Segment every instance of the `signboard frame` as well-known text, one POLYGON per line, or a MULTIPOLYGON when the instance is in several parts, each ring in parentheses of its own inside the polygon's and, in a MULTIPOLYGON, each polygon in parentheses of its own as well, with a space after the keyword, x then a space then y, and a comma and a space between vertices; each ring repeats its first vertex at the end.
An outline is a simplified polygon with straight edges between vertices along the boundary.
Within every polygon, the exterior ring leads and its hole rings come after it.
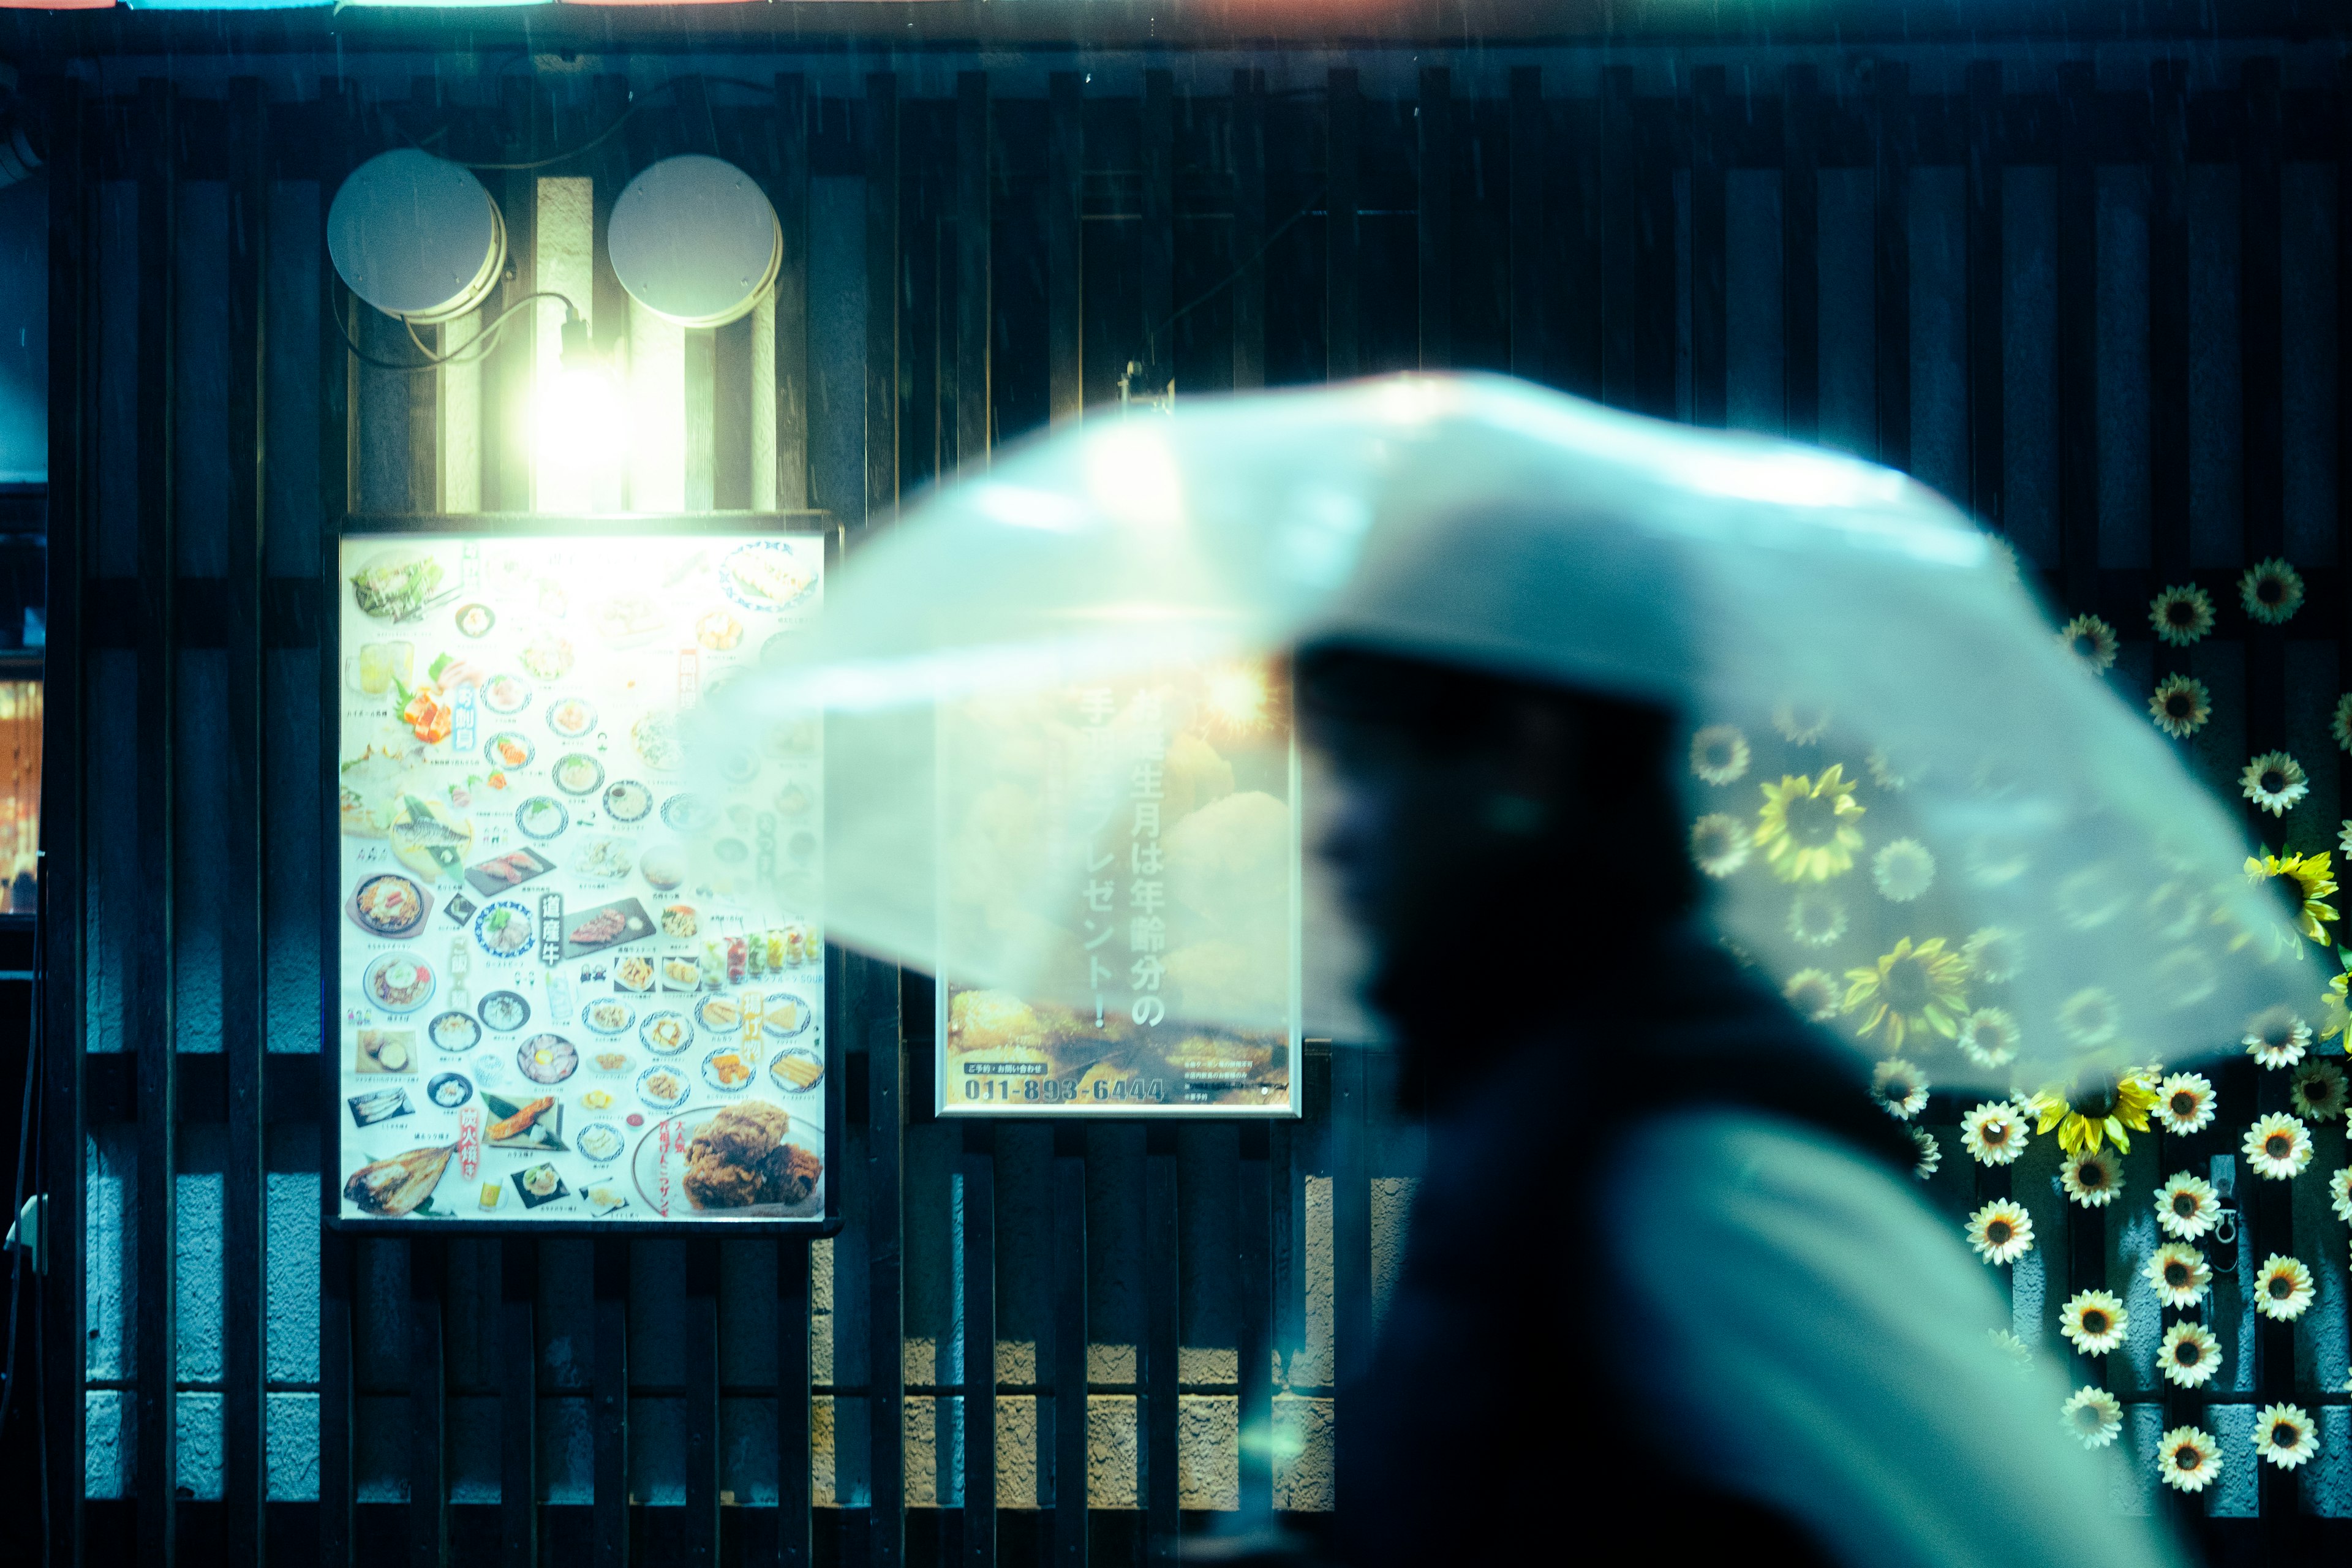
MULTIPOLYGON (((343 550, 351 541, 452 536, 549 542, 655 535, 684 541, 786 536, 820 542, 825 574, 838 570, 846 535, 827 512, 800 511, 675 514, 348 514, 322 536, 319 637, 320 841, 325 873, 320 891, 320 1200, 323 1224, 345 1234, 376 1236, 609 1236, 816 1237, 835 1235, 841 1227, 845 1100, 839 1040, 845 1039, 838 955, 828 942, 817 958, 822 966, 823 1201, 818 1213, 804 1216, 601 1217, 574 1213, 559 1217, 483 1217, 460 1211, 446 1216, 349 1215, 343 1211, 344 1042, 341 944, 345 917, 340 795, 345 649, 342 637, 343 550)), ((625 1165, 615 1163, 616 1180, 626 1181, 625 1165)))

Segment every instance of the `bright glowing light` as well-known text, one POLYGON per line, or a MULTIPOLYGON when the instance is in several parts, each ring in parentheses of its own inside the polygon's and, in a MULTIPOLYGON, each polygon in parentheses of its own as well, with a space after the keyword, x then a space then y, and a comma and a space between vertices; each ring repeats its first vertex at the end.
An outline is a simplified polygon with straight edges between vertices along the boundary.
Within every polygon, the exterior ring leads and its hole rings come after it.
POLYGON ((1211 721, 1228 733, 1238 735, 1256 732, 1269 726, 1270 696, 1265 672, 1257 667, 1238 665, 1214 669, 1205 679, 1204 708, 1211 721))
POLYGON ((567 364, 540 384, 536 414, 536 442, 542 470, 561 473, 576 486, 607 479, 621 473, 629 446, 625 398, 612 372, 601 366, 567 364))

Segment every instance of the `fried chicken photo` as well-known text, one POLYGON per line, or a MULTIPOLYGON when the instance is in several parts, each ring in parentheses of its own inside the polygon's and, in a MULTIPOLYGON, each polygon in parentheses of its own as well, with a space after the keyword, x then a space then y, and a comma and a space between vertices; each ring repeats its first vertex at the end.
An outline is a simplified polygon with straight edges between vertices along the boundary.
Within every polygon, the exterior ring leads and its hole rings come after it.
POLYGON ((701 1127, 689 1143, 684 1185, 690 1199, 701 1209, 802 1204, 813 1194, 823 1164, 814 1152, 782 1142, 791 1119, 780 1107, 758 1102, 724 1108, 701 1127))

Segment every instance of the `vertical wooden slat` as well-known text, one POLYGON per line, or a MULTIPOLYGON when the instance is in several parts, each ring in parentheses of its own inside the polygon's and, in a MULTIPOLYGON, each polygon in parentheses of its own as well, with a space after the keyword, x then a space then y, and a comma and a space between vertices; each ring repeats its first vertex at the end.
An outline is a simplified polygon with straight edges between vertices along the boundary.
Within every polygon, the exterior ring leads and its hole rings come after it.
POLYGON ((2335 248, 2336 273, 2336 500, 2337 515, 2337 562, 2352 562, 2352 243, 2346 242, 2346 217, 2352 215, 2352 57, 2340 63, 2335 91, 2336 126, 2337 242, 2335 248))
MULTIPOLYGON (((525 512, 532 510, 532 406, 536 364, 537 310, 527 307, 508 320, 484 363, 482 377, 483 420, 485 507, 493 511, 525 512)), ((535 290, 538 173, 509 169, 495 175, 507 241, 507 257, 501 284, 493 293, 486 320, 535 290)), ((535 84, 526 77, 502 77, 499 115, 499 161, 511 163, 530 162, 540 102, 535 84)))
POLYGON ((721 391, 719 360, 718 329, 688 328, 682 331, 683 468, 683 508, 689 512, 709 511, 718 505, 720 443, 717 440, 721 391))
POLYGON ((229 217, 227 414, 227 580, 224 584, 226 645, 227 864, 222 868, 221 1016, 228 1115, 223 1213, 223 1489, 226 1554, 232 1562, 259 1562, 265 1554, 266 1262, 263 1075, 266 1022, 263 897, 266 876, 263 612, 266 321, 263 314, 269 178, 266 113, 258 79, 240 77, 230 85, 227 127, 229 217))
POLYGON ((1328 380, 1338 381, 1354 377, 1360 369, 1359 341, 1359 243, 1360 100, 1356 70, 1336 67, 1328 72, 1327 114, 1326 341, 1328 380))
POLYGON ((1726 114, 1727 70, 1720 65, 1700 67, 1692 71, 1690 179, 1690 420, 1696 426, 1720 428, 1727 422, 1727 169, 1732 127, 1726 114))
POLYGON ((866 306, 866 520, 877 521, 896 510, 898 484, 898 392, 899 278, 898 238, 898 117, 896 77, 890 72, 869 73, 864 104, 866 306))
POLYGON ((1884 464, 1907 469, 1911 465, 1910 173, 1915 140, 1907 65, 1882 60, 1875 68, 1875 139, 1874 176, 1874 383, 1877 458, 1884 464))
POLYGON ((502 1568, 538 1568, 539 1499, 537 1419, 539 1356, 535 1315, 539 1279, 539 1244, 535 1239, 504 1238, 499 1245, 499 1316, 497 1341, 500 1356, 499 1560, 502 1568))
POLYGON ((94 522, 91 278, 95 271, 90 226, 94 161, 81 83, 63 74, 46 79, 42 94, 48 135, 48 576, 46 597, 50 660, 44 691, 41 919, 42 1164, 48 1204, 48 1272, 41 1279, 43 1324, 65 1326, 40 1336, 38 1377, 45 1395, 34 1414, 47 1458, 43 1502, 50 1523, 48 1563, 55 1568, 80 1563, 85 1463, 87 1264, 84 1254, 86 1160, 82 984, 86 899, 82 783, 86 659, 82 657, 84 543, 94 522))
POLYGON ((1601 265, 1601 398, 1613 406, 1633 407, 1637 404, 1636 328, 1641 258, 1638 225, 1637 164, 1639 153, 1632 68, 1614 64, 1601 69, 1599 197, 1602 249, 1601 265))
POLYGON ((869 1548, 872 1568, 897 1568, 905 1561, 903 1157, 905 1066, 898 971, 872 961, 859 961, 866 974, 861 1007, 853 1015, 864 1027, 868 1077, 867 1165, 869 1484, 871 1498, 869 1548))
POLYGON ((1088 1326, 1085 1126, 1066 1121, 1055 1124, 1053 1170, 1054 1370, 1053 1389, 1055 1419, 1053 1560, 1055 1568, 1084 1568, 1088 1560, 1088 1326))
MULTIPOLYGON (((2150 557, 2159 585, 2187 582, 2190 567, 2189 470, 2190 421, 2189 354, 2189 236, 2186 203, 2188 125, 2187 66, 2182 60, 2160 60, 2150 64, 2151 143, 2148 250, 2148 417, 2150 557)), ((2158 676, 2187 672, 2186 651, 2158 644, 2158 676)))
POLYGON ((774 327, 775 506, 784 511, 810 506, 809 419, 809 130, 806 78, 799 73, 779 73, 775 79, 776 174, 770 192, 782 235, 779 273, 774 287, 774 327))
POLYGON ((1174 247, 1174 199, 1172 74, 1163 68, 1144 71, 1139 134, 1141 174, 1141 226, 1139 261, 1142 341, 1151 384, 1156 389, 1174 379, 1174 347, 1172 338, 1174 247))
POLYGON ((776 1568, 813 1568, 811 1459, 812 1415, 811 1299, 811 1243, 789 1237, 778 1242, 777 1318, 778 1347, 778 1519, 776 1568))
POLYGON ((1983 523, 1993 528, 2002 527, 2005 466, 2004 411, 2002 102, 2000 62, 1978 60, 1968 67, 1966 76, 1966 232, 1969 491, 1967 503, 1983 523))
POLYGON ((1236 1266, 1238 1394, 1238 1485, 1240 1511, 1246 1520, 1270 1520, 1273 1511, 1272 1390, 1271 1362, 1276 1330, 1271 1284, 1273 1187, 1270 1180, 1269 1130, 1264 1122, 1248 1122, 1240 1129, 1240 1167, 1237 1184, 1236 1266))
POLYGON ((1543 279, 1547 266, 1543 251, 1548 119, 1542 99, 1542 69, 1537 66, 1512 67, 1509 78, 1507 149, 1509 367, 1513 374, 1537 381, 1549 380, 1543 279))
POLYGON ((1782 100, 1781 286, 1784 420, 1786 435, 1795 439, 1813 441, 1819 430, 1819 145, 1822 113, 1816 68, 1806 63, 1785 67, 1782 100))
MULTIPOLYGON (((754 336, 761 325, 757 310, 710 332, 710 506, 720 510, 746 510, 754 508, 754 336)), ((688 509, 693 510, 695 440, 689 426, 688 509)), ((692 380, 692 352, 689 347, 689 409, 696 395, 692 380)))
POLYGON ((996 1283, 995 1163, 992 1125, 982 1121, 965 1123, 961 1171, 963 1185, 963 1322, 962 1385, 964 1450, 962 1561, 970 1568, 992 1568, 997 1560, 996 1283))
MULTIPOLYGON (((320 1561, 335 1568, 348 1568, 355 1554, 354 1512, 353 1247, 344 1233, 329 1229, 320 1237, 320 1561)), ((351 503, 352 396, 356 366, 342 343, 348 320, 331 268, 320 268, 320 582, 338 581, 337 536, 351 503)), ((331 191, 352 165, 350 103, 341 80, 325 77, 320 83, 319 165, 322 231, 331 191)), ((332 986, 322 977, 322 1107, 335 1105, 339 1010, 332 986)), ((325 1212, 333 1214, 341 1154, 339 1123, 331 1114, 320 1116, 320 1168, 331 1176, 320 1185, 325 1212)), ((334 713, 341 700, 341 672, 335 660, 323 657, 318 660, 319 712, 334 713)), ((341 842, 337 805, 320 792, 320 845, 341 842)), ((321 912, 320 952, 333 952, 338 939, 334 911, 321 912)), ((319 255, 326 255, 322 232, 319 255)))
POLYGON ((2085 613, 2095 609, 2098 563, 2096 195, 2094 153, 2096 104, 2091 65, 2067 61, 2058 70, 2056 219, 2056 374, 2058 493, 2063 590, 2067 609, 2085 613))
POLYGON ((1450 70, 1443 67, 1424 67, 1420 73, 1418 111, 1420 199, 1418 212, 1418 299, 1420 367, 1427 372, 1450 368, 1453 360, 1454 219, 1453 175, 1454 136, 1450 70))
POLYGON ((627 1314, 631 1244, 624 1238, 598 1238, 593 1244, 593 1361, 591 1427, 593 1533, 590 1560, 595 1568, 625 1568, 629 1559, 628 1436, 629 1390, 627 1314))
POLYGON ((1639 259, 1634 297, 1634 408, 1657 419, 1678 417, 1679 244, 1675 172, 1680 154, 1676 143, 1681 124, 1670 100, 1650 99, 1633 102, 1635 242, 1639 259))
POLYGON ((448 1243, 441 1237, 415 1237, 408 1241, 408 1460, 409 1466, 408 1556, 413 1568, 441 1568, 448 1554, 445 1306, 448 1243))
MULTIPOLYGON (((1335 1043, 1329 1057, 1329 1120, 1332 1216, 1334 1377, 1343 1405, 1349 1393, 1361 1388, 1371 1360, 1370 1155, 1363 1048, 1335 1043)), ((1338 1506, 1343 1511, 1365 1505, 1360 1490, 1368 1467, 1357 1462, 1344 1419, 1339 1428, 1336 1481, 1338 1506)))
POLYGON ((991 143, 990 81, 984 70, 958 73, 956 105, 956 462, 960 465, 984 465, 992 437, 992 381, 991 347, 992 335, 991 143))
POLYGON ((1143 1287, 1146 1302, 1142 1414, 1144 1426, 1145 1563, 1172 1565, 1179 1561, 1180 1488, 1178 1472, 1180 1202, 1177 1164, 1177 1128, 1167 1121, 1154 1121, 1147 1130, 1143 1228, 1143 1287))
POLYGON ((1265 151, 1264 132, 1265 98, 1262 71, 1244 68, 1234 72, 1232 138, 1234 199, 1231 252, 1235 277, 1232 287, 1233 384, 1236 391, 1252 390, 1265 385, 1266 289, 1263 252, 1265 246, 1265 151))
POLYGON ((176 1240, 177 1052, 175 992, 174 659, 176 545, 173 413, 176 390, 175 320, 176 93, 170 81, 146 78, 140 82, 137 117, 138 228, 136 476, 140 619, 136 635, 136 736, 142 767, 136 791, 136 831, 150 879, 147 909, 132 935, 139 1126, 135 1373, 137 1520, 141 1561, 167 1567, 176 1560, 176 1240))
POLYGON ((1047 291, 1046 326, 1050 421, 1055 425, 1078 416, 1083 406, 1083 253, 1081 211, 1084 146, 1083 79, 1078 72, 1053 72, 1049 79, 1047 169, 1044 193, 1045 259, 1047 291))
POLYGON ((719 1552, 719 1242, 715 1237, 695 1236, 686 1240, 686 1274, 681 1322, 684 1375, 684 1518, 679 1534, 686 1562, 694 1568, 715 1568, 719 1552))

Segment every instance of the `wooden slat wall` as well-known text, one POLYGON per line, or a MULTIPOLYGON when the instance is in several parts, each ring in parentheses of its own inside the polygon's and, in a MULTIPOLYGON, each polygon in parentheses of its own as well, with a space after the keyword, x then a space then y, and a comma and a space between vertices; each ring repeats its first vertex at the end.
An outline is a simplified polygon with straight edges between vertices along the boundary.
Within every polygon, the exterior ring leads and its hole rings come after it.
MULTIPOLYGON (((52 146, 52 563, 45 1157, 61 1265, 47 1279, 52 1323, 79 1324, 90 1288, 80 1229, 85 1134, 133 1121, 138 1287, 129 1394, 137 1417, 124 1502, 79 1503, 87 1373, 71 1332, 44 1341, 56 1561, 625 1562, 640 1550, 630 1479, 673 1407, 684 1472, 659 1533, 688 1561, 1163 1562, 1196 1500, 1184 1399, 1230 1400, 1240 1436, 1229 1500, 1246 1519, 1349 1499, 1355 1472, 1343 1420, 1334 1446, 1277 1462, 1286 1429, 1362 1371, 1377 1315, 1374 1183, 1410 1173, 1377 1063, 1344 1047, 1310 1056, 1305 1124, 1087 1129, 929 1125, 930 991, 920 980, 840 953, 828 989, 841 1000, 850 1228, 822 1249, 774 1245, 775 1383, 728 1382, 731 1259, 712 1241, 684 1246, 682 1386, 653 1387, 632 1372, 632 1286, 656 1254, 625 1241, 472 1246, 321 1239, 315 1384, 271 1370, 269 1128, 323 1110, 287 1057, 268 1055, 264 670, 279 651, 316 647, 315 578, 265 576, 268 322, 265 217, 284 182, 336 181, 381 148, 447 121, 451 146, 499 148, 499 162, 579 144, 626 105, 628 84, 603 77, 567 95, 544 81, 446 75, 365 89, 337 78, 310 98, 271 100, 256 79, 186 91, 162 78, 95 100, 60 79, 47 85, 52 146), (145 755, 170 758, 186 732, 173 712, 180 650, 225 648, 232 702, 220 728, 239 792, 225 889, 224 1051, 186 1058, 174 1028, 173 767, 144 769, 132 793, 151 887, 134 935, 134 1051, 85 1059, 79 878, 86 826, 83 649, 123 649, 135 661, 145 755), (228 191, 228 581, 183 575, 173 449, 179 193, 211 180, 228 191), (225 1121, 221 1501, 178 1496, 175 1147, 184 1124, 225 1121), (131 182, 140 283, 134 300, 105 303, 136 313, 136 580, 99 579, 95 507, 97 181, 131 182), (453 1501, 462 1333, 488 1333, 500 1361, 496 1507, 453 1501), (269 1396, 317 1394, 317 1503, 270 1503, 269 1396), (772 1504, 730 1506, 730 1410, 773 1395, 772 1504), (961 1342, 907 1348, 943 1299, 919 1241, 960 1193, 961 1342), (584 1405, 590 1501, 540 1502, 545 1411, 584 1405), (1233 1382, 1192 1368, 1188 1302, 1229 1301, 1233 1382), (404 1387, 362 1389, 353 1335, 379 1319, 403 1327, 404 1387), (361 1503, 362 1436, 405 1472, 408 1501, 361 1503), (584 1387, 551 1383, 543 1360, 568 1291, 584 1387), (488 1325, 459 1319, 459 1279, 487 1279, 488 1325), (1134 1298, 1105 1283, 1104 1258, 1132 1258, 1134 1298), (1125 1381, 1089 1348, 1133 1340, 1125 1381)), ((2055 550, 2033 563, 2067 610, 2095 611, 2147 643, 2144 603, 2156 585, 2193 579, 2234 600, 2234 568, 2191 554, 2193 171, 2233 171, 2244 561, 2284 549, 2284 170, 2334 164, 2352 212, 2352 75, 2302 87, 2260 55, 2221 78, 2159 58, 2140 81, 2105 86, 2087 63, 2018 91, 1993 58, 1932 83, 1900 60, 1863 79, 1783 57, 1651 71, 1431 62, 1408 73, 1273 58, 1208 75, 1157 68, 1091 85, 1076 71, 1014 77, 972 62, 924 98, 892 74, 823 79, 808 61, 743 82, 690 84, 581 161, 545 171, 485 172, 516 245, 503 298, 531 289, 539 174, 592 174, 599 230, 613 193, 635 165, 685 146, 742 160, 775 201, 786 237, 773 321, 774 505, 835 506, 854 531, 884 525, 904 494, 957 467, 984 462, 1017 396, 1063 422, 1106 389, 1086 384, 1089 364, 1181 364, 1179 394, 1415 365, 1502 369, 1719 426, 1732 417, 1738 258, 1729 254, 1734 179, 1778 174, 1780 386, 1790 434, 1821 429, 1824 391, 1823 174, 1860 170, 1871 196, 1870 424, 1864 438, 1884 461, 1908 463, 1931 413, 1962 431, 1958 498, 1999 525, 2011 490, 2005 170, 2054 170, 2055 550), (2147 565, 2114 565, 2102 542, 2100 394, 2114 374, 2100 336, 2102 170, 2144 166, 2147 179, 2147 565), (1940 171, 1960 187, 1965 407, 1933 411, 1914 401, 1914 194, 1940 171), (862 291, 863 380, 819 407, 820 267, 862 291), (825 422, 847 422, 863 462, 850 494, 820 494, 825 422), (855 241, 815 227, 821 181, 863 180, 855 241), (1035 283, 1000 281, 1008 232, 1036 236, 1035 283)), ((397 500, 442 505, 432 377, 390 384, 345 362, 332 312, 342 306, 320 278, 319 525, 331 540, 362 488, 362 458, 396 426, 397 500)), ((2294 645, 2336 644, 2352 531, 2352 356, 2338 355, 2337 555, 2305 565, 2311 605, 2292 626, 2218 638, 2242 647, 2243 689, 2217 694, 2240 707, 2250 751, 2286 743, 2294 645)), ((746 504, 767 482, 749 469, 750 332, 704 334, 688 394, 713 415, 688 494, 746 504)), ((2258 1491, 2264 1550, 2293 1554, 2352 1503, 2264 1473, 2258 1491)), ((2081 1209, 2049 1247, 2069 1287, 2113 1285, 2122 1237, 2081 1209)), ((2297 1381, 2297 1329, 2257 1334, 2256 1393, 2338 1405, 2345 1399, 2297 1381)), ((528 446, 485 430, 487 506, 531 504, 528 446)), ((2269 1183, 2244 1195, 2254 1253, 2293 1249, 2290 1194, 2269 1183)), ((526 325, 492 356, 483 402, 495 409, 528 385, 526 325)), ((1975 1166, 1947 1189, 1969 1202, 2009 1194, 2012 1172, 1975 1166)), ((2159 1161, 2200 1168, 2227 1140, 2156 1140, 2159 1161)), ((2141 1393, 2169 1422, 2239 1394, 2141 1393)), ((626 319, 602 255, 595 296, 600 335, 626 319)), ((2269 1110, 2277 1085, 2234 1068, 2223 1093, 2269 1110)), ((2352 242, 2336 253, 2339 319, 2352 323, 2352 242)), ((2156 650, 2147 668, 2186 670, 2187 656, 2156 650)))

